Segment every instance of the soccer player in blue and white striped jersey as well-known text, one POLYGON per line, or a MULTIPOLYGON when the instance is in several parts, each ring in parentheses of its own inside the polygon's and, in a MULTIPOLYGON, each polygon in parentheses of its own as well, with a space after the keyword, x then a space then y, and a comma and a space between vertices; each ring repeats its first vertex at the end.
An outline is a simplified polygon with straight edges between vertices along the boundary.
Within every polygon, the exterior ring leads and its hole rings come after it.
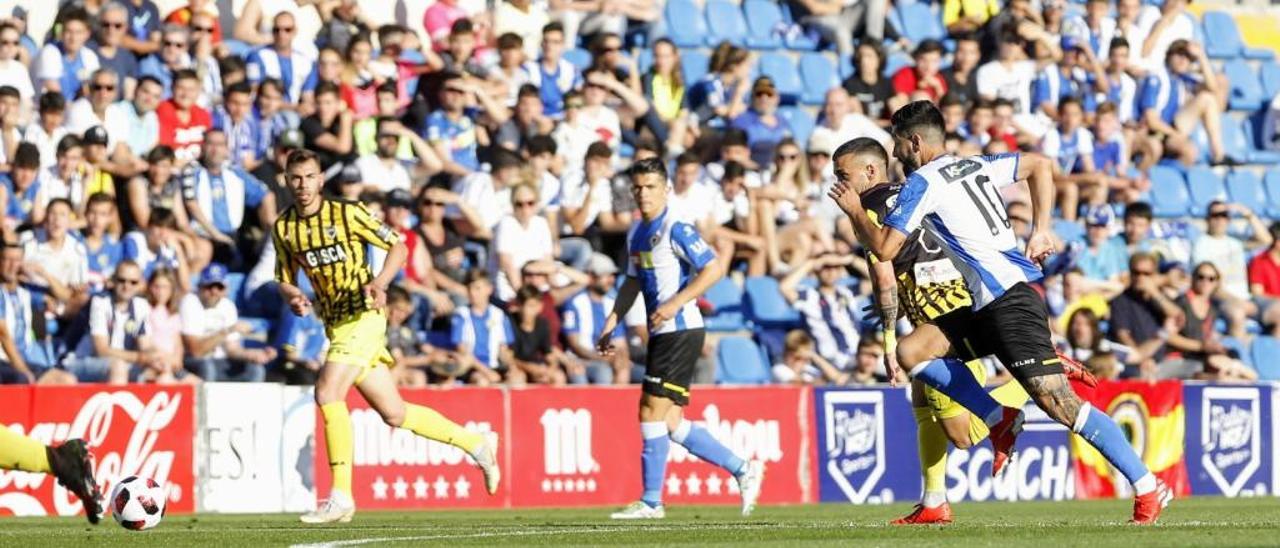
POLYGON ((614 331, 621 317, 630 310, 638 295, 642 295, 648 316, 649 336, 640 410, 641 430, 643 439, 642 462, 643 490, 642 499, 611 515, 612 519, 657 519, 666 517, 661 498, 671 440, 685 447, 690 453, 731 473, 737 481, 742 498, 742 513, 749 516, 755 505, 764 477, 764 462, 744 460, 714 437, 708 430, 683 418, 696 362, 702 351, 706 331, 695 300, 724 275, 714 253, 694 226, 681 220, 666 207, 670 186, 663 162, 655 157, 635 162, 628 172, 632 193, 642 218, 633 224, 627 235, 628 262, 625 281, 604 324, 597 347, 605 356, 613 352, 614 331))

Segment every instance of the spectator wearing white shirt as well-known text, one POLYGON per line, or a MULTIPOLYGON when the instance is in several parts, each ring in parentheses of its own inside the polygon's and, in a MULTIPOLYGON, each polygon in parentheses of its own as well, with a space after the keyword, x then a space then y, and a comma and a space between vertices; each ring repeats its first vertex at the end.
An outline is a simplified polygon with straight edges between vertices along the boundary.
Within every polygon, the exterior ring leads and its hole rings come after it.
POLYGON ((353 196, 349 192, 352 187, 365 191, 374 190, 385 193, 398 189, 409 191, 411 184, 411 176, 405 165, 397 156, 401 140, 406 139, 412 144, 421 167, 429 175, 440 171, 442 164, 434 149, 416 133, 409 130, 393 117, 378 117, 377 122, 374 153, 360 156, 355 164, 362 181, 361 185, 344 185, 343 190, 344 196, 350 199, 358 198, 358 192, 353 196))
POLYGON ((88 280, 88 260, 86 247, 70 234, 73 212, 72 203, 63 198, 55 198, 48 203, 42 230, 24 232, 23 244, 28 261, 25 267, 29 284, 46 289, 56 302, 50 308, 62 316, 73 317, 88 300, 87 284, 88 280))
POLYGON ((31 79, 31 71, 18 57, 20 51, 22 34, 11 22, 2 22, 0 26, 0 81, 12 86, 19 92, 24 113, 29 113, 35 98, 35 91, 31 79))
POLYGON ((276 354, 274 348, 247 349, 243 347, 241 337, 251 332, 251 327, 239 321, 237 307, 226 295, 227 267, 213 262, 201 272, 197 292, 184 297, 179 308, 182 324, 183 345, 187 352, 184 364, 187 370, 195 373, 207 382, 234 380, 260 383, 265 377, 265 364, 273 360, 276 354))
POLYGON ((628 229, 631 220, 626 215, 615 212, 611 185, 612 171, 612 150, 604 142, 595 142, 588 148, 582 170, 565 178, 562 185, 564 219, 570 234, 598 238, 600 232, 619 233, 628 229))
POLYGON ((846 90, 840 86, 827 91, 823 108, 823 118, 811 134, 811 139, 827 139, 836 143, 844 143, 859 137, 869 137, 875 139, 892 152, 892 140, 887 132, 874 121, 851 107, 854 103, 846 90))
POLYGON ((56 147, 60 140, 70 133, 64 125, 66 110, 66 99, 58 92, 44 92, 40 97, 38 108, 39 117, 36 122, 28 125, 24 131, 22 140, 36 145, 40 153, 41 167, 46 168, 53 166, 56 161, 56 147))
MULTIPOLYGON (((452 190, 459 195, 459 201, 470 207, 484 226, 475 228, 491 234, 503 217, 511 213, 509 196, 510 189, 522 181, 522 161, 513 153, 504 149, 494 151, 490 163, 492 173, 476 172, 459 179, 452 190)), ((466 219, 458 207, 449 207, 446 217, 456 221, 466 219)))
POLYGON ((11 161, 21 140, 22 135, 19 124, 22 115, 21 96, 17 89, 10 85, 0 83, 0 172, 7 172, 11 170, 11 161))
POLYGON ((111 280, 109 291, 92 297, 89 305, 88 332, 77 344, 73 358, 65 360, 63 368, 79 382, 106 382, 113 385, 119 385, 168 373, 160 355, 151 344, 149 322, 151 306, 142 295, 144 281, 140 267, 131 261, 124 261, 118 265, 111 280))
POLYGON ((51 382, 62 372, 49 369, 54 360, 45 351, 43 346, 36 341, 32 327, 36 315, 32 305, 31 292, 23 285, 21 274, 25 260, 23 248, 15 243, 6 241, 0 251, 0 327, 0 347, 3 351, 3 357, 0 361, 0 383, 35 384, 36 380, 51 382), (45 381, 47 375, 51 380, 45 381))
POLYGON ((1026 58, 1024 38, 1016 32, 1009 30, 1001 39, 997 58, 984 64, 977 69, 976 78, 979 97, 989 100, 1004 99, 1014 102, 1015 113, 1021 115, 1029 115, 1031 111, 1031 86, 1036 77, 1036 62, 1026 58))
POLYGON ((507 0, 498 2, 495 10, 494 21, 494 35, 501 35, 507 33, 512 33, 522 38, 524 53, 529 58, 536 58, 541 47, 542 29, 550 22, 545 3, 536 4, 530 0, 507 0))
POLYGON ((582 160, 586 155, 588 148, 594 143, 601 139, 582 114, 585 102, 581 92, 575 90, 565 93, 563 119, 552 132, 552 136, 556 143, 559 156, 564 159, 563 173, 570 173, 578 171, 582 168, 582 160))
POLYGON ((504 217, 498 224, 494 236, 494 254, 493 269, 498 299, 511 302, 520 286, 520 272, 525 263, 532 261, 554 261, 554 247, 551 229, 545 218, 539 214, 539 195, 532 186, 521 184, 512 189, 510 194, 513 213, 504 217))
POLYGON ((107 68, 101 68, 91 75, 87 88, 87 96, 76 100, 69 109, 66 124, 72 133, 83 135, 94 126, 103 128, 107 137, 106 149, 110 160, 108 171, 123 177, 129 177, 142 171, 145 166, 133 153, 126 141, 131 135, 130 121, 125 111, 114 107, 114 102, 121 79, 115 72, 107 68))
POLYGON ((1142 42, 1133 42, 1133 46, 1140 48, 1141 66, 1148 71, 1159 71, 1164 67, 1167 51, 1176 40, 1194 41, 1196 22, 1194 16, 1186 11, 1188 0, 1166 0, 1159 8, 1149 5, 1144 7, 1139 17, 1139 24, 1143 38, 1142 42))

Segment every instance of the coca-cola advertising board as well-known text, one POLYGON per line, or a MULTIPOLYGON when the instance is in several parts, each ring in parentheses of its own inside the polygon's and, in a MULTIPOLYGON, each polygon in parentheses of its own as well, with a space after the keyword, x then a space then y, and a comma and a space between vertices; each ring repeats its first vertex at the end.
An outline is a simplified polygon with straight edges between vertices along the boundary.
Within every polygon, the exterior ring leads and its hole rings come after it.
MULTIPOLYGON (((440 442, 425 439, 407 430, 389 427, 354 389, 347 398, 354 435, 352 490, 357 507, 364 509, 453 508, 505 507, 507 502, 505 484, 496 496, 485 493, 482 476, 471 458, 459 449, 440 442)), ((474 431, 504 433, 505 400, 502 388, 457 388, 453 389, 420 389, 400 390, 405 402, 427 406, 474 431)), ((331 476, 325 444, 323 418, 317 409, 315 427, 315 483, 318 498, 327 498, 331 487, 331 476)), ((499 448, 499 459, 505 472, 511 446, 504 435, 499 448)))
MULTIPOLYGON (((513 507, 619 505, 638 499, 641 491, 640 438, 638 419, 639 387, 526 388, 511 391, 511 443, 520 450, 513 452, 510 477, 513 507)), ((812 501, 812 472, 808 450, 809 390, 792 387, 745 388, 704 388, 695 388, 684 416, 706 428, 742 458, 764 460, 768 473, 760 499, 761 503, 796 503, 812 501)), ((724 470, 699 460, 677 444, 672 444, 664 487, 665 501, 677 504, 735 504, 740 501, 736 481, 724 470)))
MULTIPOLYGON (((87 386, 43 387, 6 386, 0 388, 0 424, 46 443, 75 438, 85 439, 95 456, 95 473, 106 494, 119 479, 133 475, 149 477, 166 486, 168 494, 168 513, 190 513, 194 507, 193 495, 194 489, 193 447, 195 422, 193 389, 189 386, 132 385, 125 387, 87 386)), ((82 504, 50 475, 6 470, 0 472, 0 515, 42 516, 83 514, 82 504)))

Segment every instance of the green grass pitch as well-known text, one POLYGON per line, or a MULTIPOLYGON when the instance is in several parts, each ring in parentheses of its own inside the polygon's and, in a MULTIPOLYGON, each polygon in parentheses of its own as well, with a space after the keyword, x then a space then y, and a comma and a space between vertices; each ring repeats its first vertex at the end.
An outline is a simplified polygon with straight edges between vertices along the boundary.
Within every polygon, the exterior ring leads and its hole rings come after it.
POLYGON ((218 515, 170 516, 156 529, 139 533, 123 530, 108 517, 96 528, 79 518, 0 518, 0 546, 28 547, 45 546, 214 546, 218 547, 261 546, 324 546, 523 545, 660 545, 889 546, 1033 546, 1047 548, 1160 546, 1280 546, 1280 501, 1273 498, 1235 499, 1203 498, 1176 500, 1157 527, 1126 526, 1131 501, 1089 501, 955 504, 957 523, 943 527, 889 527, 885 522, 909 510, 908 505, 868 506, 837 505, 762 507, 750 518, 740 518, 733 507, 670 507, 666 520, 643 522, 614 522, 607 519, 608 509, 564 509, 496 511, 362 512, 349 524, 318 527, 302 526, 293 515, 218 515))

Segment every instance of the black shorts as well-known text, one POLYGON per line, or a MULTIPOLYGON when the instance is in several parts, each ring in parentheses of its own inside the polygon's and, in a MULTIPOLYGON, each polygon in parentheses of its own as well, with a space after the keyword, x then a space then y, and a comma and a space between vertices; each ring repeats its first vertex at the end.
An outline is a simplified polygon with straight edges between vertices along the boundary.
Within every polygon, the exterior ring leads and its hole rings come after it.
POLYGON ((1037 292, 1025 283, 1018 283, 994 301, 970 315, 960 314, 948 314, 938 318, 936 323, 951 343, 954 353, 966 362, 994 354, 1012 375, 1019 380, 1035 377, 1063 373, 1063 367, 1051 342, 1046 306, 1037 292))
POLYGON ((689 389, 698 360, 701 356, 705 337, 705 330, 700 328, 653 335, 648 342, 645 374, 643 384, 643 393, 666 398, 681 406, 687 405, 689 400, 689 389))

